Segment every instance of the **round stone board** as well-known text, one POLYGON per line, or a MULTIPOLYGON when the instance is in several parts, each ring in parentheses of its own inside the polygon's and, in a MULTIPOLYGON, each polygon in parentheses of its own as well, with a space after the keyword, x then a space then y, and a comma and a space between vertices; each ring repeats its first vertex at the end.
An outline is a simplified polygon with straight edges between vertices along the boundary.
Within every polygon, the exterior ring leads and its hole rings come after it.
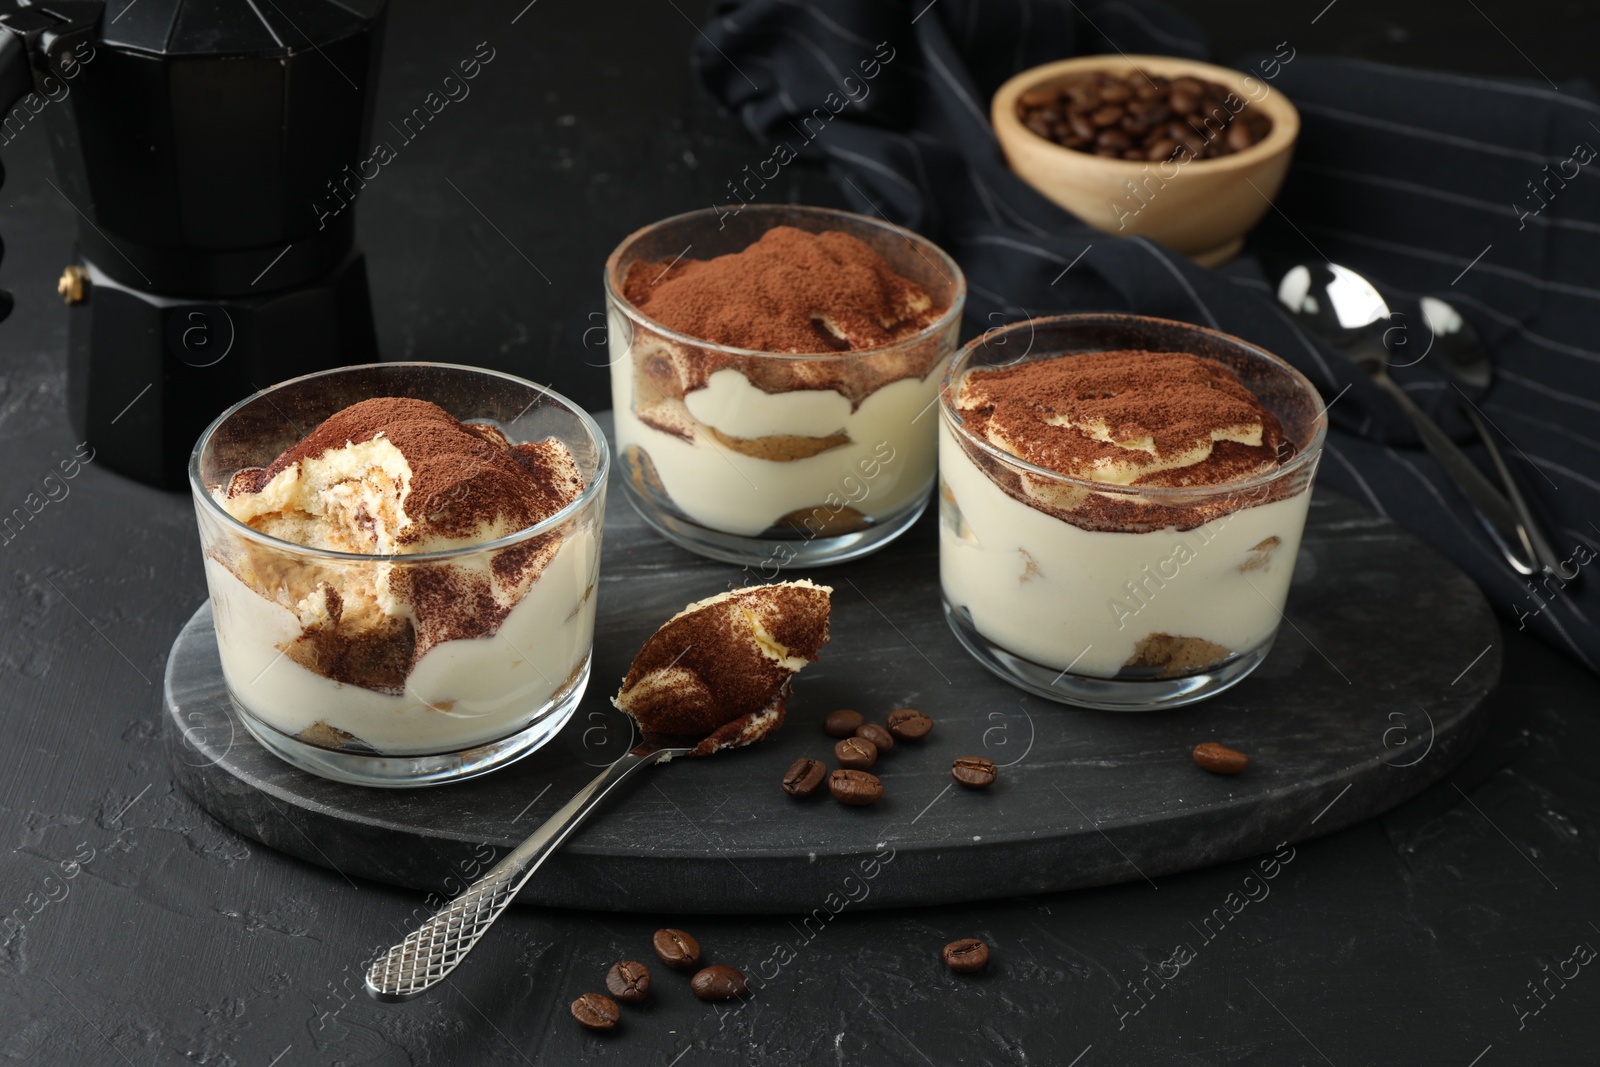
MULTIPOLYGON (((1124 714, 1081 710, 1026 695, 987 672, 960 647, 941 614, 934 509, 894 545, 858 563, 790 573, 833 585, 832 642, 798 678, 784 729, 752 748, 647 768, 547 861, 520 895, 521 903, 652 912, 798 912, 958 902, 1146 879, 1271 850, 1378 815, 1436 781, 1464 757, 1481 727, 1480 707, 1501 672, 1495 618, 1474 584, 1429 547, 1336 493, 1315 493, 1287 610, 1275 647, 1255 674, 1219 698, 1168 713, 1124 714), (875 766, 887 796, 872 808, 848 808, 821 793, 801 802, 778 789, 784 770, 800 755, 833 761, 821 720, 833 708, 853 707, 873 720, 902 705, 924 709, 938 724, 925 741, 900 743, 875 766), (1249 752, 1250 769, 1235 777, 1212 776, 1192 763, 1190 749, 1214 739, 1249 752), (952 783, 950 761, 972 754, 1003 765, 994 787, 974 792, 952 783)), ((775 576, 698 558, 651 533, 615 487, 606 514, 592 681, 580 708, 555 741, 505 769, 460 784, 419 790, 365 789, 300 773, 265 751, 234 717, 220 671, 208 603, 201 606, 174 642, 165 681, 167 749, 186 792, 223 823, 268 846, 344 873, 452 895, 638 740, 629 720, 608 703, 636 650, 655 628, 690 601, 775 576)))

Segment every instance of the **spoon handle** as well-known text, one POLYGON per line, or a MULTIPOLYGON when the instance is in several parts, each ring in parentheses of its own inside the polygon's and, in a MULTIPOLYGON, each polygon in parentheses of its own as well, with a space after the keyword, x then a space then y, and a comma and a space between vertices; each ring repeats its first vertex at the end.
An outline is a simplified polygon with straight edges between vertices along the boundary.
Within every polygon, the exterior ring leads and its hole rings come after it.
POLYGON ((375 999, 391 1002, 409 1000, 439 983, 455 969, 503 912, 541 864, 618 785, 641 769, 669 757, 688 753, 688 748, 661 748, 643 743, 604 770, 499 863, 399 943, 377 958, 366 972, 365 989, 375 999))
POLYGON ((1404 389, 1385 374, 1374 375, 1374 380, 1394 397, 1408 416, 1424 444, 1482 516, 1508 562, 1520 575, 1532 575, 1541 569, 1530 548, 1529 557, 1524 557, 1511 547, 1523 543, 1518 518, 1505 496, 1491 483, 1438 425, 1414 403, 1404 389))
POLYGON ((1530 559, 1536 560, 1545 570, 1564 582, 1570 582, 1578 576, 1578 568, 1561 559, 1545 535, 1539 522, 1521 491, 1517 479, 1498 444, 1495 433, 1485 417, 1470 402, 1459 405, 1487 450, 1516 516, 1516 530, 1520 543, 1530 559))

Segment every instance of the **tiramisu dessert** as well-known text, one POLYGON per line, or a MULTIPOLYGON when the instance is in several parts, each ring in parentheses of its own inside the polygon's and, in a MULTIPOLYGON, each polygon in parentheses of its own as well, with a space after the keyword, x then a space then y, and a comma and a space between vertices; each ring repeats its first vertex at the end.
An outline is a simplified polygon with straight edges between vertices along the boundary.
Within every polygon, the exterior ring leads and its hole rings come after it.
POLYGON ((779 224, 739 251, 706 259, 634 260, 613 271, 610 340, 617 444, 634 497, 708 530, 740 537, 827 538, 886 523, 922 505, 935 476, 934 403, 944 362, 954 349, 959 315, 951 313, 952 280, 942 300, 899 271, 871 245, 845 231, 817 232, 779 224))
POLYGON ((763 738, 782 725, 793 675, 818 656, 829 638, 830 588, 803 580, 742 588, 693 603, 664 624, 644 643, 612 703, 638 721, 645 734, 695 745, 691 755, 707 755, 727 748, 742 747, 763 738))
POLYGON ((532 527, 578 499, 586 485, 568 447, 556 439, 514 444, 493 425, 459 421, 439 406, 421 400, 380 397, 340 410, 264 468, 244 469, 210 492, 219 506, 236 519, 288 546, 222 532, 203 537, 221 661, 232 693, 257 719, 285 734, 325 748, 384 755, 415 755, 456 751, 506 737, 551 703, 573 694, 588 679, 599 531, 577 522, 483 552, 470 551, 532 527), (366 560, 327 556, 327 551, 377 558, 366 560), (444 559, 406 557, 445 552, 444 559))
POLYGON ((1036 665, 1093 678, 1160 679, 1202 672, 1269 644, 1278 626, 1308 508, 1310 478, 1271 479, 1298 451, 1273 415, 1224 363, 1181 352, 1106 351, 1040 358, 1010 366, 970 369, 954 380, 941 436, 941 574, 946 601, 993 644, 1036 665))

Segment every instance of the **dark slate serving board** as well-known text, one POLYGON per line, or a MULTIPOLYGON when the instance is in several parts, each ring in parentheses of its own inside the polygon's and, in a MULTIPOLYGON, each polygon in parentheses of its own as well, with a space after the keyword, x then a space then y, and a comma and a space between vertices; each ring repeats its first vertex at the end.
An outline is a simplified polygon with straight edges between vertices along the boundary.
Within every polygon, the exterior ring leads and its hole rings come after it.
MULTIPOLYGON (((833 643, 798 679, 786 726, 773 738, 749 749, 649 769, 551 858, 522 892, 521 902, 597 909, 694 912, 803 912, 977 900, 1149 878, 1254 854, 1337 829, 1387 810, 1440 778, 1467 753, 1481 725, 1480 706, 1501 672, 1495 621, 1475 585, 1434 551, 1346 498, 1320 490, 1314 497, 1284 626, 1267 661, 1237 688, 1200 705, 1164 713, 1124 714, 1079 710, 1025 695, 990 674, 960 648, 941 615, 934 511, 887 550, 856 563, 795 573, 834 586, 833 643), (822 795, 796 802, 777 788, 784 769, 801 754, 832 759, 820 718, 835 707, 853 707, 876 719, 896 706, 918 706, 938 721, 926 741, 900 744, 874 767, 888 793, 874 808, 847 808, 822 795), (1214 777, 1193 765, 1188 750, 1205 739, 1248 750, 1255 762, 1238 777, 1214 777), (950 761, 962 755, 984 755, 1005 766, 993 789, 974 793, 951 783, 950 761)), ((190 795, 221 822, 264 844, 345 874, 453 894, 489 855, 517 843, 634 740, 628 720, 608 702, 641 641, 686 603, 763 576, 680 551, 649 531, 615 487, 608 502, 593 676, 585 699, 562 735, 521 762, 476 780, 424 790, 362 789, 303 774, 264 751, 234 718, 223 688, 208 605, 201 606, 174 643, 166 677, 166 745, 177 776, 190 795)))

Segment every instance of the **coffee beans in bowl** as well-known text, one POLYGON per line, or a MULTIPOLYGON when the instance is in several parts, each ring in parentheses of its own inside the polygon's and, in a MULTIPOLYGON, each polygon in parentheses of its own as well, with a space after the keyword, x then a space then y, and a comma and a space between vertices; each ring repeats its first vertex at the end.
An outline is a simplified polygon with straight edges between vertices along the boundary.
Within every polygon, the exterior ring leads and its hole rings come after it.
POLYGON ((1109 158, 1153 163, 1176 158, 1183 162, 1222 157, 1245 149, 1264 139, 1271 130, 1272 120, 1223 85, 1193 76, 1169 77, 1130 72, 1086 71, 1027 88, 1017 99, 1017 116, 1028 130, 1065 148, 1109 158))
POLYGON ((1092 227, 1110 234, 1148 237, 1206 266, 1216 266, 1239 252, 1245 233, 1267 213, 1287 174, 1300 124, 1298 112, 1279 86, 1245 73, 1181 57, 1109 54, 1071 57, 1022 71, 1004 83, 992 97, 990 109, 995 135, 1010 169, 1039 192, 1092 227))
POLYGON ((698 966, 701 956, 700 946, 696 939, 683 930, 671 928, 657 930, 653 938, 653 946, 657 955, 668 967, 678 970, 690 970, 698 966))

